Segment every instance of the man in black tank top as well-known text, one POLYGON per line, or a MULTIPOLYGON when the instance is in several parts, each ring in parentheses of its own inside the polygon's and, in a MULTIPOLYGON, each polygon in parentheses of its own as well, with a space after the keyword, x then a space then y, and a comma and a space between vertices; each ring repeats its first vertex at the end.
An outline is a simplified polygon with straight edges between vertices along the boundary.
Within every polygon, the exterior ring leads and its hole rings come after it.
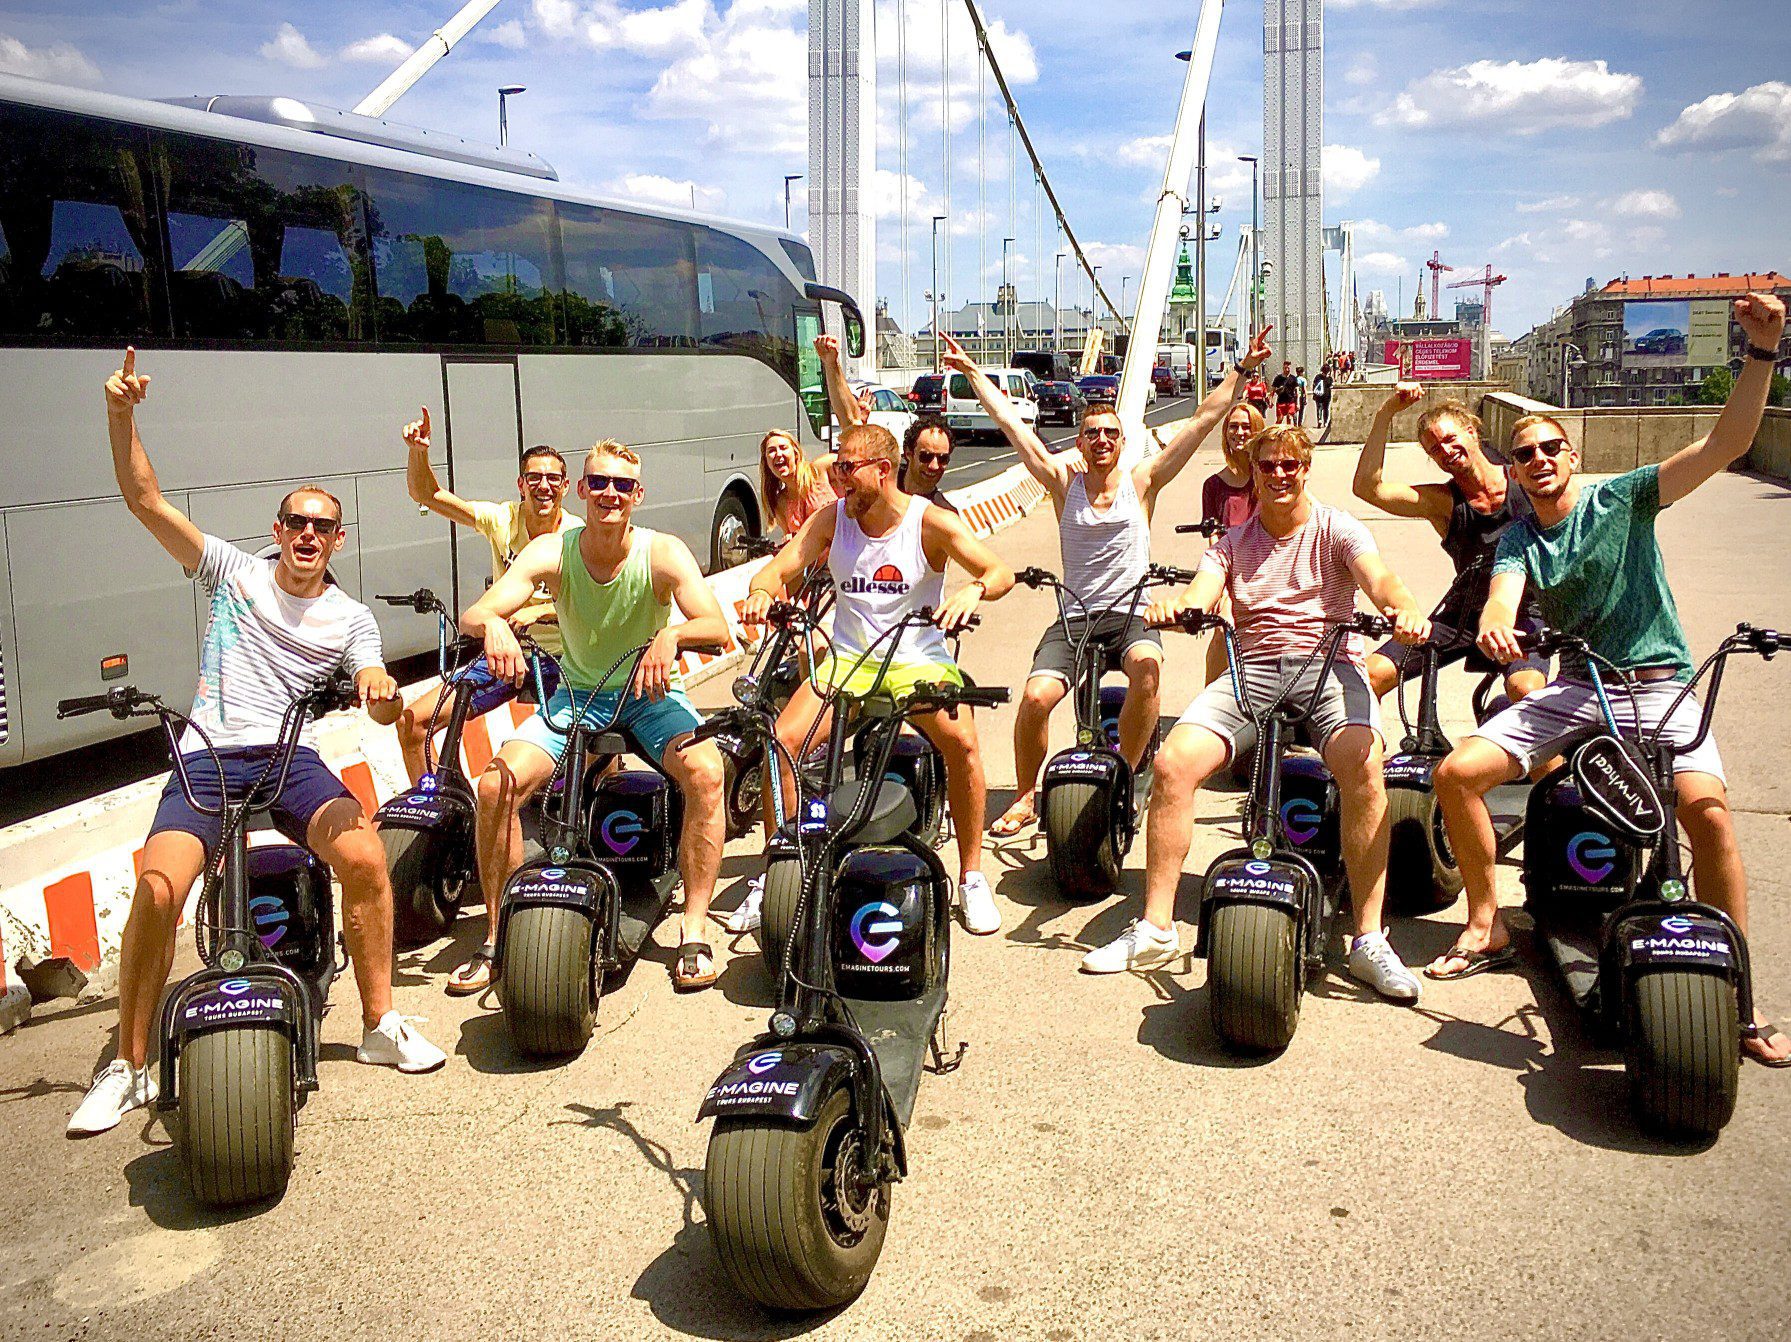
MULTIPOLYGON (((1425 454, 1449 476, 1445 482, 1413 485, 1385 480, 1383 473, 1385 451, 1393 417, 1420 402, 1424 389, 1417 382, 1401 382, 1378 410, 1357 466, 1353 486, 1356 496, 1396 516, 1426 520, 1437 530, 1457 576, 1432 615, 1432 637, 1443 645, 1442 665, 1465 660, 1471 670, 1495 670, 1474 645, 1491 577, 1492 560, 1500 536, 1515 518, 1529 511, 1528 500, 1504 467, 1489 460, 1482 449, 1482 423, 1466 406, 1449 401, 1424 413, 1418 421, 1417 439, 1425 454)), ((1421 665, 1416 648, 1390 641, 1370 655, 1367 666, 1374 693, 1384 696, 1421 665)), ((1547 660, 1531 654, 1504 667, 1505 691, 1514 702, 1547 684, 1547 660)), ((1519 628, 1532 633, 1543 624, 1532 593, 1520 613, 1519 628)))

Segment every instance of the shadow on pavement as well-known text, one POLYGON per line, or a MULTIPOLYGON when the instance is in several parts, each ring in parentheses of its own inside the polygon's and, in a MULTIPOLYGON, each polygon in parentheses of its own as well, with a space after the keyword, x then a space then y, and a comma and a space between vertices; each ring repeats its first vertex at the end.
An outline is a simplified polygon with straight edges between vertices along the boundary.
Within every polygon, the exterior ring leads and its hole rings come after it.
MULTIPOLYGON (((1171 1061, 1209 1068, 1229 1070, 1254 1068, 1273 1061, 1281 1055, 1277 1051, 1258 1055, 1235 1053, 1225 1047, 1212 1029, 1204 984, 1199 989, 1185 987, 1166 971, 1160 969, 1139 976, 1149 983, 1160 1001, 1143 1009, 1137 1039, 1171 1061)), ((1182 973, 1191 970, 1191 952, 1184 957, 1182 973)))
POLYGON ((151 1149, 127 1163, 124 1172, 129 1188, 129 1204, 142 1209, 151 1222, 163 1229, 185 1231, 231 1224, 257 1217, 278 1205, 278 1198, 242 1207, 208 1208, 195 1201, 178 1153, 164 1121, 177 1121, 172 1116, 154 1115, 145 1121, 139 1133, 139 1143, 151 1149))

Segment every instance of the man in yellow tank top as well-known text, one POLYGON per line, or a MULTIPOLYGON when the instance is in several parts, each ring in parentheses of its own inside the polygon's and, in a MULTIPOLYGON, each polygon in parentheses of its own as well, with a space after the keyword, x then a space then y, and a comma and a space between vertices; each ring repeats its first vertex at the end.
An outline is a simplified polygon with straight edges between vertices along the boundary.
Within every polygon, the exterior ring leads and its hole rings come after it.
MULTIPOLYGON (((609 439, 589 450, 577 490, 586 503, 584 527, 531 541, 501 578, 461 617, 461 632, 482 639, 493 675, 520 684, 528 665, 507 618, 531 600, 538 584, 544 584, 556 601, 563 644, 562 682, 545 707, 506 743, 478 780, 477 847, 491 936, 505 882, 521 861, 520 807, 551 778, 567 740, 547 719, 568 720, 575 705, 586 723, 614 722, 658 761, 682 791, 686 809, 677 853, 684 886, 683 931, 672 978, 680 991, 708 987, 716 977, 713 953, 703 936, 725 836, 722 759, 713 741, 681 749, 702 719, 683 692, 677 660, 683 651, 727 642, 729 627, 688 546, 675 537, 635 527, 630 518, 643 493, 638 455, 609 439), (624 655, 644 642, 648 646, 630 682, 624 655), (673 600, 687 619, 677 626, 668 625, 673 600), (623 656, 622 670, 609 670, 623 656)), ((493 979, 492 943, 486 942, 455 980, 483 986, 493 979)))

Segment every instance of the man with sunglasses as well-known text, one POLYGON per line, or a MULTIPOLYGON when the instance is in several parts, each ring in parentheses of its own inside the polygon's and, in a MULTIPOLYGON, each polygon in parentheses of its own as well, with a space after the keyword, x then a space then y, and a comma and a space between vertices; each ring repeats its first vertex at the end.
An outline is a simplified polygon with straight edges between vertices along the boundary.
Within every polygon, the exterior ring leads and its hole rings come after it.
MULTIPOLYGON (((1283 694, 1298 704, 1312 697, 1330 629, 1354 615, 1358 590, 1391 620, 1402 642, 1421 641, 1430 630, 1404 583, 1385 565, 1367 528, 1356 517, 1313 500, 1305 489, 1312 458, 1312 440, 1303 428, 1290 424, 1264 429, 1249 444, 1259 511, 1208 548, 1191 583, 1179 597, 1152 604, 1150 624, 1168 626, 1185 610, 1212 611, 1223 593, 1231 598, 1240 674, 1258 711, 1283 694)), ((1328 680, 1319 691, 1306 727, 1340 788, 1343 849, 1357 931, 1349 944, 1348 973, 1392 1001, 1415 1003, 1421 984, 1393 951, 1381 922, 1389 842, 1378 703, 1367 682, 1360 636, 1346 635, 1328 680)), ((1159 750, 1146 828, 1145 915, 1112 942, 1084 957, 1084 972, 1107 973, 1160 967, 1180 956, 1180 939, 1174 923, 1175 899, 1192 836, 1195 792, 1236 755, 1253 747, 1256 731, 1227 676, 1207 686, 1190 704, 1159 750)))
MULTIPOLYGON (((535 445, 523 455, 517 486, 519 498, 504 502, 463 499, 441 485, 430 462, 431 426, 429 409, 424 406, 419 419, 404 426, 403 438, 408 447, 407 485, 411 499, 457 525, 474 527, 491 545, 493 583, 503 575, 530 541, 545 535, 558 535, 582 525, 580 517, 562 507, 569 481, 564 456, 548 445, 535 445)), ((432 723, 445 730, 446 716, 437 722, 438 706, 448 687, 437 686, 407 705, 397 724, 399 742, 411 784, 417 784, 426 764, 425 747, 432 723)), ((532 693, 532 686, 518 687, 492 674, 483 655, 459 673, 474 685, 471 716, 487 713, 523 693, 532 693)), ((537 644, 557 658, 562 647, 551 595, 544 586, 511 620, 513 629, 528 628, 537 644)), ((555 663, 545 662, 543 668, 546 691, 551 694, 558 682, 555 663)))
POLYGON ((1049 492, 1058 519, 1064 583, 1080 600, 1067 622, 1053 619, 1038 643, 1015 721, 1016 798, 990 831, 998 838, 1010 837, 1037 820, 1036 788, 1047 750, 1049 716, 1071 690, 1075 647, 1086 633, 1109 642, 1109 669, 1124 669, 1129 684, 1118 727, 1120 751, 1135 770, 1158 722, 1162 639, 1127 602, 1149 563, 1150 521, 1156 499, 1236 403, 1242 384, 1271 355, 1265 327, 1253 340, 1244 358, 1206 398, 1165 449, 1128 470, 1122 466, 1124 443, 1121 419, 1112 403, 1096 402, 1084 410, 1077 438, 1078 457, 1049 450, 1008 399, 956 342, 946 338, 945 367, 964 375, 1029 472, 1049 492))
MULTIPOLYGON (((1478 641, 1486 655, 1507 664, 1523 654, 1516 616, 1526 592, 1534 588, 1547 625, 1585 639, 1592 651, 1635 681, 1635 706, 1627 693, 1608 696, 1619 725, 1651 731, 1664 722, 1665 739, 1687 744, 1697 732, 1701 709, 1691 696, 1679 697, 1694 668, 1655 534, 1657 514, 1747 455, 1759 429, 1786 320, 1783 300, 1758 292, 1737 299, 1733 317, 1748 343, 1746 363, 1712 431, 1665 461, 1591 484, 1579 479, 1580 458, 1559 422, 1545 415, 1526 416, 1514 425, 1509 456, 1533 510, 1501 537, 1478 641)), ((1583 668, 1570 666, 1558 680, 1494 717, 1464 738, 1436 771, 1435 784, 1469 900, 1468 922, 1449 950, 1426 969, 1433 979, 1459 979, 1512 960, 1510 933, 1499 912, 1494 879, 1495 839, 1484 795, 1558 752, 1575 731, 1602 721, 1595 693, 1583 668)), ((1712 737, 1674 758, 1678 818, 1689 843, 1697 897, 1724 910, 1746 931, 1747 891, 1716 742, 1712 737)), ((1759 1014, 1743 1036, 1747 1054, 1768 1066, 1791 1066, 1791 1041, 1759 1014)))
MULTIPOLYGON (((490 936, 495 935, 503 887, 522 858, 521 807, 551 779, 568 737, 551 724, 577 712, 587 724, 613 723, 670 775, 684 799, 684 818, 677 849, 684 890, 681 943, 671 971, 677 991, 705 989, 717 978, 713 952, 703 935, 725 837, 722 758, 714 742, 686 745, 702 719, 685 694, 678 662, 683 651, 727 642, 730 633, 721 609, 689 548, 676 537, 635 526, 630 519, 643 494, 639 455, 621 443, 606 439, 589 450, 577 491, 585 502, 584 525, 533 540, 460 622, 461 632, 482 639, 493 675, 519 685, 529 670, 510 621, 545 589, 556 603, 562 640, 563 681, 543 707, 499 751, 477 782, 477 847, 490 936), (642 644, 648 645, 630 681, 627 653, 642 644), (680 625, 669 624, 673 601, 686 617, 680 625)), ((483 988, 499 974, 492 941, 485 942, 464 968, 459 980, 483 988)))
MULTIPOLYGON (((1489 461, 1482 448, 1482 422, 1463 405, 1451 400, 1424 412, 1417 424, 1417 439, 1426 456, 1447 474, 1446 482, 1411 485, 1384 478, 1385 451, 1394 417, 1423 399, 1421 384, 1401 381, 1377 411, 1355 471, 1353 489, 1357 497, 1399 517, 1424 520, 1437 532, 1457 576, 1432 615, 1432 636, 1442 648, 1440 665, 1466 660, 1471 671, 1495 671, 1473 642, 1486 601, 1495 548, 1515 518, 1530 513, 1528 500, 1506 469, 1489 461)), ((1420 661, 1411 648, 1391 638, 1368 657, 1367 670, 1376 696, 1383 696, 1417 671, 1420 661)), ((1504 668, 1505 690, 1513 703, 1547 683, 1548 660, 1529 650, 1504 668)), ((1532 592, 1519 610, 1518 628, 1532 634, 1542 625, 1532 592)))
MULTIPOLYGON (((942 484, 955 450, 955 437, 943 417, 929 412, 910 422, 902 441, 898 478, 901 491, 954 513, 959 511, 943 491, 942 484)), ((815 348, 820 358, 831 407, 842 433, 847 427, 869 422, 869 407, 853 395, 841 364, 837 338, 823 334, 815 339, 815 348)))
MULTIPOLYGON (((780 782, 786 797, 794 796, 786 759, 799 756, 816 723, 828 712, 827 689, 863 696, 879 689, 899 699, 920 683, 965 683, 944 639, 963 630, 978 603, 1003 597, 1013 586, 1013 575, 955 514, 901 492, 896 481, 897 443, 888 431, 872 424, 847 428, 829 470, 840 502, 815 514, 755 576, 740 617, 748 625, 762 624, 773 600, 783 599, 810 565, 825 561, 838 593, 829 655, 794 693, 778 719, 780 782), (935 610, 932 626, 904 628, 891 653, 889 633, 909 614, 926 606, 935 610), (953 559, 969 573, 970 581, 947 600, 944 596, 944 570, 953 559)), ((913 722, 941 751, 960 860, 959 898, 966 928, 977 935, 998 931, 1001 917, 981 868, 986 788, 972 713, 932 713, 913 722)), ((756 909, 736 921, 756 926, 756 909)))
MULTIPOLYGON (((147 397, 151 377, 136 373, 135 349, 126 349, 123 364, 104 384, 115 477, 128 510, 210 596, 191 723, 179 744, 201 805, 221 804, 220 782, 235 795, 263 780, 290 704, 319 681, 344 666, 352 674, 362 705, 381 723, 391 723, 399 708, 397 685, 384 667, 379 632, 370 611, 332 583, 327 563, 345 542, 340 502, 319 485, 300 485, 280 499, 272 532, 279 557, 262 560, 200 529, 165 497, 138 433, 135 410, 147 397)), ((308 723, 270 817, 283 834, 322 857, 341 884, 344 932, 359 992, 364 1030, 357 1060, 415 1073, 439 1068, 446 1056, 408 1025, 392 1005, 392 893, 380 842, 360 804, 318 755, 315 728, 308 723)), ((140 857, 139 875, 120 948, 118 1054, 98 1075, 68 1124, 69 1136, 109 1131, 128 1111, 154 1102, 159 1089, 147 1062, 160 999, 172 964, 178 920, 190 889, 216 853, 223 821, 191 806, 173 777, 162 794, 140 857)))

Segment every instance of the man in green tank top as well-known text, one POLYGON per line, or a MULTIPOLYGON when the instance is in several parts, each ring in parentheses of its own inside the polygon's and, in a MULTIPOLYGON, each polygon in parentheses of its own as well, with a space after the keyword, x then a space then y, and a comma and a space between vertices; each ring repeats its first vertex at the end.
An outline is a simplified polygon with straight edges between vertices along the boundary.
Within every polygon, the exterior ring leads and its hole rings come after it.
MULTIPOLYGON (((663 766, 682 791, 686 809, 677 853, 684 886, 683 931, 672 978, 680 991, 708 987, 716 977, 712 948, 702 939, 725 838, 722 758, 713 741, 681 748, 702 719, 685 695, 677 661, 682 652, 726 643, 729 631, 720 607, 686 544, 674 537, 634 526, 630 518, 643 493, 639 457, 624 445, 607 439, 589 450, 577 492, 585 501, 585 526, 530 542, 507 571, 461 619, 462 633, 482 639, 492 674, 520 684, 528 664, 507 618, 531 600, 539 583, 555 597, 563 645, 561 686, 502 748, 478 780, 477 848, 491 936, 495 933, 502 888, 521 861, 520 807, 551 778, 567 739, 548 720, 569 721, 575 704, 585 723, 614 723, 663 766), (630 649, 648 645, 630 681, 630 649), (687 619, 677 626, 668 625, 674 599, 687 619)), ((450 991, 477 992, 495 977, 489 940, 456 976, 450 991)))

